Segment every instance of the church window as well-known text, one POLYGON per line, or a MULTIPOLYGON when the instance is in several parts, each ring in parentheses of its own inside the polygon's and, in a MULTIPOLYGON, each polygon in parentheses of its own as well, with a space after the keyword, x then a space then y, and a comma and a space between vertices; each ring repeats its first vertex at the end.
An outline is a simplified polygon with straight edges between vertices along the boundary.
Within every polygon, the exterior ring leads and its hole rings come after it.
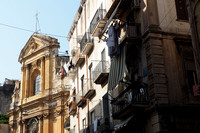
POLYGON ((34 87, 33 94, 36 95, 40 92, 40 75, 39 75, 35 77, 34 83, 34 87))

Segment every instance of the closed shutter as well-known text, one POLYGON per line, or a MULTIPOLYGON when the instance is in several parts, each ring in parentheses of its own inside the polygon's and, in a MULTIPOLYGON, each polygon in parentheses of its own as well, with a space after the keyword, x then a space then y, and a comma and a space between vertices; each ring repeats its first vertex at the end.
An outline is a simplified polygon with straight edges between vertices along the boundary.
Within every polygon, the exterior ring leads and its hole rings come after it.
POLYGON ((177 19, 179 20, 188 21, 188 13, 186 4, 186 0, 175 0, 176 5, 177 19))

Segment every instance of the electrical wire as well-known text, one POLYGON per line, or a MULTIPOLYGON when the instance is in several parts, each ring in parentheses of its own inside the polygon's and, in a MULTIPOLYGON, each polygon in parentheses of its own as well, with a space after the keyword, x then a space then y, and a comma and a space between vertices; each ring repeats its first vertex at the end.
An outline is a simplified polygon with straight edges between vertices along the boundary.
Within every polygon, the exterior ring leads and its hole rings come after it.
MULTIPOLYGON (((15 29, 28 32, 35 33, 35 31, 23 28, 19 27, 6 24, 2 23, 0 23, 0 25, 15 29)), ((58 35, 54 34, 44 33, 40 33, 43 35, 51 36, 61 38, 66 38, 67 40, 67 36, 58 35)), ((77 40, 79 38, 77 37, 71 37, 71 39, 73 39, 77 40)), ((95 40, 93 40, 97 42, 99 41, 95 40)), ((40 26, 39 29, 40 31, 40 26)), ((38 23, 39 23, 39 22, 38 21, 38 23)))
MULTIPOLYGON (((35 31, 30 30, 19 27, 6 24, 2 23, 0 23, 0 25, 4 26, 15 29, 24 31, 28 32, 35 33, 35 31)), ((42 33, 40 34, 47 35, 61 38, 68 38, 65 36, 58 35, 46 33, 42 33)))

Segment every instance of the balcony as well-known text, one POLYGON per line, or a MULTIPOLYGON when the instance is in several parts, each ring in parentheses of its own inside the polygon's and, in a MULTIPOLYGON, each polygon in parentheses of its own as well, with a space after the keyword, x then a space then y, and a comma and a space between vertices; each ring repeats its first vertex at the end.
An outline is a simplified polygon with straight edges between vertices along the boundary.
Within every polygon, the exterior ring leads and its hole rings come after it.
POLYGON ((95 37, 99 37, 99 36, 102 32, 103 29, 106 24, 106 21, 108 20, 104 19, 105 13, 106 15, 106 10, 104 9, 98 9, 95 14, 90 24, 90 28, 91 34, 95 37))
POLYGON ((96 92, 93 85, 93 80, 86 80, 83 87, 83 93, 84 97, 90 99, 94 96, 96 92))
POLYGON ((77 67, 81 66, 84 61, 85 61, 85 57, 80 53, 80 49, 77 49, 74 57, 74 62, 73 60, 75 67, 77 67))
POLYGON ((141 39, 141 35, 140 24, 130 24, 124 23, 121 28, 121 32, 120 32, 121 34, 119 40, 119 44, 122 44, 124 42, 139 42, 141 39))
POLYGON ((77 105, 75 101, 72 101, 69 106, 69 115, 75 115, 77 110, 77 105))
POLYGON ((148 106, 148 90, 146 85, 141 84, 137 83, 137 84, 132 85, 128 87, 124 90, 111 102, 112 106, 112 114, 114 119, 122 119, 126 118, 133 110, 137 111, 136 110, 142 111, 140 110, 143 109, 148 106))
POLYGON ((96 66, 93 72, 93 78, 95 83, 98 84, 102 84, 108 81, 109 69, 110 65, 109 67, 109 62, 107 61, 99 61, 99 62, 96 66))
POLYGON ((85 105, 86 101, 86 100, 83 95, 83 91, 79 91, 77 95, 76 96, 77 106, 79 107, 83 107, 85 105))
POLYGON ((93 38, 92 40, 91 36, 89 32, 86 32, 82 39, 80 43, 80 50, 83 55, 88 55, 91 51, 93 47, 93 38))

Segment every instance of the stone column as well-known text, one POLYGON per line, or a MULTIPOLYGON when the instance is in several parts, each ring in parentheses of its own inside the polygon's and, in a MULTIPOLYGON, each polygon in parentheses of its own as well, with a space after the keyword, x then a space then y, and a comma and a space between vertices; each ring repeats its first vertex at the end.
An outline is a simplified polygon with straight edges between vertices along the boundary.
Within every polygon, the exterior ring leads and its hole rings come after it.
POLYGON ((29 95, 28 92, 29 94, 29 88, 30 90, 29 85, 29 67, 30 66, 26 65, 26 82, 25 91, 25 95, 26 99, 29 95))

